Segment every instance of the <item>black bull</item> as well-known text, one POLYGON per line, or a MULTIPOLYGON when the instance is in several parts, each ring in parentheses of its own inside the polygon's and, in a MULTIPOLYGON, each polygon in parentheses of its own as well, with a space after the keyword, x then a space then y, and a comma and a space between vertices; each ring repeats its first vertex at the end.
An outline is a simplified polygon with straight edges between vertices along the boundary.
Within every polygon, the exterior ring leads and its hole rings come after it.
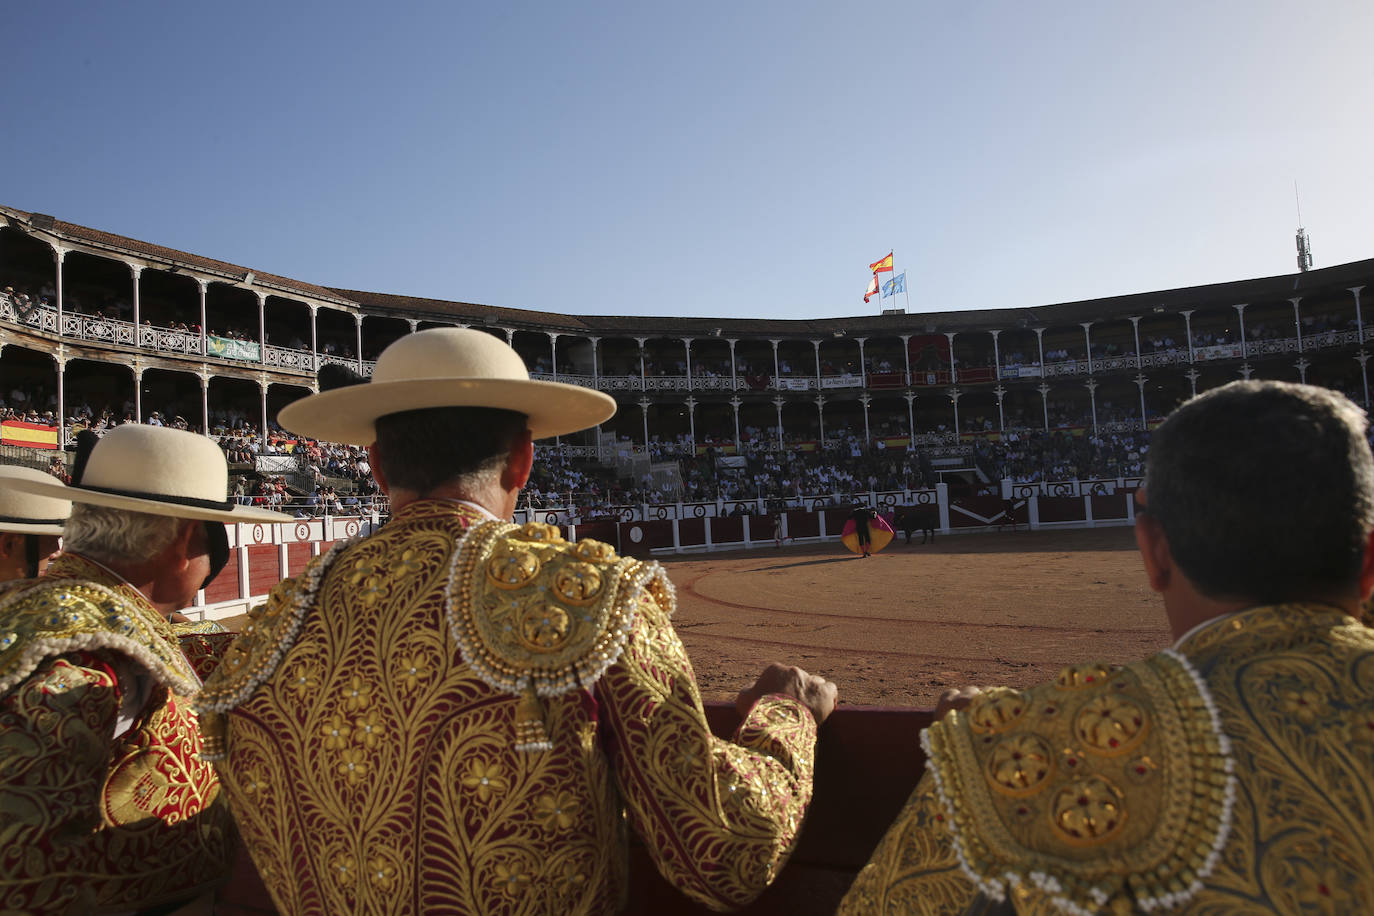
POLYGON ((922 543, 933 542, 936 528, 940 525, 938 505, 918 505, 897 508, 895 516, 895 529, 904 533, 907 545, 911 543, 913 533, 919 531, 923 537, 922 543))

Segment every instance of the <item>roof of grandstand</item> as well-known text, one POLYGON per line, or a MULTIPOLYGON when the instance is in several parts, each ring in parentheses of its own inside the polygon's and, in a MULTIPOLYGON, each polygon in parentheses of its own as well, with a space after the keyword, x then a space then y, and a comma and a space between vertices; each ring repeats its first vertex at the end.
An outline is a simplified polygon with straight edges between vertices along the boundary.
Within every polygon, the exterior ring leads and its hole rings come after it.
POLYGON ((676 331, 685 335, 765 339, 774 334, 830 336, 840 332, 846 335, 949 332, 1071 324, 1134 314, 1148 314, 1156 309, 1173 311, 1202 304, 1235 304, 1288 298, 1360 283, 1374 271, 1374 258, 1298 273, 1041 306, 946 312, 917 312, 805 320, 613 316, 581 316, 456 301, 325 287, 63 221, 46 215, 0 206, 0 211, 25 232, 53 234, 109 250, 221 275, 234 282, 242 282, 251 270, 257 284, 340 304, 361 306, 377 313, 394 312, 399 317, 423 316, 512 327, 653 337, 676 331))

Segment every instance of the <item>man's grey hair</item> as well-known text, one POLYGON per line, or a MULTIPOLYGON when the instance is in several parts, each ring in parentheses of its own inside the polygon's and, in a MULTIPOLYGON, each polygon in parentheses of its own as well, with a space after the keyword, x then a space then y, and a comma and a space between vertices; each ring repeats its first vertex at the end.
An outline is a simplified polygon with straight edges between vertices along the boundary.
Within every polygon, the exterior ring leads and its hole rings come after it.
POLYGON ((1181 405, 1154 433, 1147 456, 1146 512, 1161 524, 1175 563, 1205 596, 1268 603, 1337 597, 1357 584, 1369 535, 1374 526, 1374 460, 1366 436, 1368 422, 1364 411, 1340 394, 1322 387, 1270 381, 1238 381, 1207 392, 1181 405))
POLYGON ((79 503, 74 503, 63 530, 63 550, 73 552, 104 563, 138 563, 152 559, 173 542, 185 525, 195 523, 184 519, 79 503))

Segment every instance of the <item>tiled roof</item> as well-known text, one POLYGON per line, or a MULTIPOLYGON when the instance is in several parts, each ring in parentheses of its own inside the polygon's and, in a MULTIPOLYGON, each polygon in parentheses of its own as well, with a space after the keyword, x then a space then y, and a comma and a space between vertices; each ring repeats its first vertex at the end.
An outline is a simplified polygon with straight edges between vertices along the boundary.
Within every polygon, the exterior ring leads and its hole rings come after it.
POLYGON ((171 262, 215 273, 241 278, 251 271, 257 283, 288 290, 330 301, 339 301, 342 297, 336 292, 324 287, 250 268, 110 233, 57 219, 48 220, 43 214, 36 214, 7 207, 0 207, 0 213, 13 217, 35 229, 48 232, 71 240, 88 242, 95 246, 122 250, 135 255, 165 262, 171 262))
POLYGON ((1374 282, 1374 259, 1292 274, 1042 306, 792 320, 777 319, 616 316, 579 316, 474 303, 325 287, 133 239, 3 206, 0 211, 24 228, 164 262, 171 262, 240 280, 252 269, 257 284, 332 302, 361 305, 367 313, 535 330, 562 331, 591 335, 646 337, 686 336, 749 339, 849 336, 913 334, 1061 325, 1202 306, 1216 307, 1342 291, 1345 287, 1374 282))

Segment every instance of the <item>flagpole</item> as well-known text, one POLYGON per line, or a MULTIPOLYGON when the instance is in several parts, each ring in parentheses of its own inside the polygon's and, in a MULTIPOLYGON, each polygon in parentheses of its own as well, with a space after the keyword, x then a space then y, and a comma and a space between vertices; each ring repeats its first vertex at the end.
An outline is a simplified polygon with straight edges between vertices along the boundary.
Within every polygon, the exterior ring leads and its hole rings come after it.
POLYGON ((904 294, 906 298, 906 310, 909 315, 910 312, 910 305, 909 288, 909 284, 904 283, 904 294))

